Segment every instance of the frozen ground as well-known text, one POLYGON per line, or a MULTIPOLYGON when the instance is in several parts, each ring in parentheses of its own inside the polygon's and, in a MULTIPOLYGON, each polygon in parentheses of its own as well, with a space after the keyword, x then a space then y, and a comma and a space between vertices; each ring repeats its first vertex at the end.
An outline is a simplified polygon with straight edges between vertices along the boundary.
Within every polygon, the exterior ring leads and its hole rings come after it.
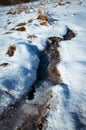
MULTIPOLYGON (((39 52, 45 48, 47 38, 53 36, 57 36, 62 38, 65 33, 66 33, 67 27, 74 31, 76 35, 76 37, 70 40, 62 41, 58 44, 60 44, 59 50, 61 57, 61 62, 57 65, 58 71, 59 69, 64 84, 60 85, 50 86, 50 90, 53 96, 49 102, 50 104, 50 109, 48 113, 47 122, 48 120, 48 125, 47 130, 86 130, 86 45, 85 41, 86 29, 86 0, 65 1, 58 3, 58 1, 47 1, 45 7, 37 2, 33 2, 33 8, 19 14, 18 13, 13 15, 11 14, 7 14, 11 8, 14 12, 16 7, 0 7, 0 113, 8 106, 13 104, 17 101, 21 99, 24 94, 29 90, 30 90, 32 85, 36 79, 37 70, 39 62, 39 52), (48 21, 47 26, 39 25, 42 21, 37 19, 38 15, 38 7, 43 13, 44 11, 48 12, 48 21), (7 53, 9 46, 15 46, 16 50, 14 51, 14 55, 10 57, 7 53), (25 31, 17 31, 16 29, 20 27, 17 24, 24 23, 25 31), (4 67, 3 63, 7 63, 4 67), (33 22, 27 22, 31 20, 33 22)), ((25 4, 25 6, 31 7, 32 3, 28 4, 25 4)), ((40 99, 39 100, 40 103, 40 99)))

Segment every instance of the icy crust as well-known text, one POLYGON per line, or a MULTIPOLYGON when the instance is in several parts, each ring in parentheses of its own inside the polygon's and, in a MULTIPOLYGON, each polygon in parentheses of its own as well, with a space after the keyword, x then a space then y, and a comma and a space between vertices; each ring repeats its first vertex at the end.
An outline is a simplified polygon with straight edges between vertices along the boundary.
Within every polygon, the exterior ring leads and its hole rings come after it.
POLYGON ((36 79, 36 73, 38 66, 39 62, 38 51, 36 47, 29 44, 31 43, 27 42, 29 43, 20 42, 15 44, 16 48, 16 51, 15 51, 13 56, 12 57, 8 57, 10 56, 6 54, 7 49, 10 45, 11 44, 7 44, 3 43, 0 48, 0 56, 1 54, 0 60, 0 64, 4 63, 8 63, 8 65, 6 66, 0 66, 0 112, 6 107, 10 104, 12 104, 16 101, 20 99, 25 93, 31 89, 31 85, 33 84, 36 79), (5 50, 4 52, 4 48, 6 48, 5 50), (3 47, 3 51, 2 49, 3 47))

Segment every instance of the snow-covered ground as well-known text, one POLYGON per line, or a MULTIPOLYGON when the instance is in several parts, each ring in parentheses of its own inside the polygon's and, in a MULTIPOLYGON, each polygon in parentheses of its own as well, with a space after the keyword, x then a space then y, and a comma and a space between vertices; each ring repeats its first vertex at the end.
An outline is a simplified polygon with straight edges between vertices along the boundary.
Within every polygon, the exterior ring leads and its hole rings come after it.
MULTIPOLYGON (((29 7, 33 6, 29 11, 14 15, 6 13, 9 12, 10 8, 15 11, 15 7, 0 7, 0 114, 3 110, 3 109, 21 99, 24 94, 29 90, 30 90, 32 85, 36 79, 37 70, 39 62, 39 52, 45 48, 47 38, 54 36, 62 37, 66 33, 67 27, 71 29, 76 35, 76 37, 70 40, 62 41, 58 44, 60 44, 59 50, 61 57, 61 62, 57 65, 58 71, 59 69, 64 84, 60 85, 51 86, 53 96, 50 101, 50 107, 49 114, 47 118, 48 124, 47 130, 86 130, 86 52, 85 54, 86 48, 85 38, 86 32, 86 0, 73 0, 75 1, 70 0, 68 1, 64 0, 58 6, 58 1, 52 0, 52 2, 50 1, 45 2, 45 8, 39 1, 27 4, 24 5, 29 7), (42 21, 37 19, 38 15, 39 8, 43 13, 44 11, 48 12, 48 25, 44 26, 40 24, 42 21), (10 57, 7 53, 9 46, 15 46, 16 50, 14 51, 14 55, 10 57), (16 30, 20 26, 16 26, 21 23, 25 23, 24 27, 26 30, 21 32, 16 30), (5 66, 3 66, 3 63, 9 63, 5 66), (27 22, 31 20, 33 22, 27 22)), ((16 8, 19 6, 17 4, 16 8)))

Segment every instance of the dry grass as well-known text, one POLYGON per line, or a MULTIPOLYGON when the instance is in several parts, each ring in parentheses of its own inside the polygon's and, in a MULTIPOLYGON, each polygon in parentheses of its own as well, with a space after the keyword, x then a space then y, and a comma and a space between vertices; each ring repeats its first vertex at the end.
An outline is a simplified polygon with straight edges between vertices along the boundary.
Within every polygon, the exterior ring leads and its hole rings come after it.
POLYGON ((5 54, 8 54, 11 58, 13 56, 16 49, 17 48, 13 45, 11 45, 8 49, 7 53, 5 54))
POLYGON ((44 14, 39 14, 37 18, 38 20, 47 21, 48 21, 48 16, 44 14))
POLYGON ((64 0, 59 0, 58 4, 54 7, 61 6, 63 6, 67 4, 71 4, 71 2, 69 1, 64 2, 64 0))
POLYGON ((16 26, 22 26, 26 25, 26 23, 20 23, 16 26))
POLYGON ((31 19, 27 21, 29 22, 27 23, 32 23, 33 21, 33 19, 31 19))
POLYGON ((24 27, 20 27, 15 29, 17 31, 23 32, 26 31, 26 28, 24 27))
POLYGON ((1 66, 5 67, 11 64, 7 63, 3 63, 1 64, 0 65, 1 66))
POLYGON ((44 26, 48 26, 50 24, 48 22, 44 21, 45 22, 41 22, 40 25, 44 26))
POLYGON ((21 6, 16 7, 16 9, 15 10, 11 9, 11 10, 6 13, 8 14, 14 15, 17 14, 21 14, 23 12, 27 13, 28 11, 29 13, 29 7, 20 5, 21 6))
POLYGON ((32 39, 33 38, 37 38, 37 36, 33 34, 28 36, 27 37, 27 38, 32 39))
POLYGON ((27 116, 23 121, 22 125, 16 129, 19 130, 42 130, 45 123, 46 125, 47 123, 47 111, 46 104, 33 104, 32 106, 34 107, 32 108, 33 110, 35 106, 36 107, 38 111, 38 114, 34 114, 32 113, 27 116))
POLYGON ((56 65, 55 67, 54 65, 50 67, 49 72, 49 76, 53 78, 51 79, 56 83, 60 84, 62 82, 60 73, 59 72, 56 67, 56 65))
POLYGON ((62 6, 66 4, 60 2, 59 1, 58 6, 62 6))

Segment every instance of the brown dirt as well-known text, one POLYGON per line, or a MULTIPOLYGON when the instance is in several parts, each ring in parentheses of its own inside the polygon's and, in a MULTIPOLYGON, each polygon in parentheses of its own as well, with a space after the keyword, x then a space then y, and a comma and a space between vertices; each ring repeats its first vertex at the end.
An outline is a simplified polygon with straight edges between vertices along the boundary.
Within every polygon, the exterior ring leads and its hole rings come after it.
POLYGON ((7 53, 5 54, 8 54, 11 58, 13 56, 16 49, 17 48, 13 45, 11 45, 8 49, 7 53))

